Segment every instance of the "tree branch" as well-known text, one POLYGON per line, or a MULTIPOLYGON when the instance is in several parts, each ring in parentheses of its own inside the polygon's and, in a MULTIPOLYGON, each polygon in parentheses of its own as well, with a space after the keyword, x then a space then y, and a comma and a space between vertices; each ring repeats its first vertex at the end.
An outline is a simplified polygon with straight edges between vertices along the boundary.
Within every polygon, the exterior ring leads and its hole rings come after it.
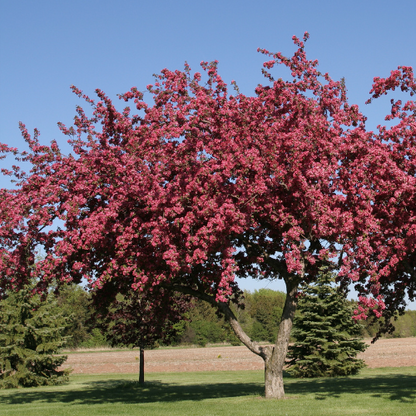
POLYGON ((184 286, 180 285, 172 285, 170 288, 173 290, 196 297, 209 303, 216 308, 224 315, 226 319, 230 324, 233 330, 240 341, 251 351, 256 354, 265 359, 266 355, 266 347, 262 347, 256 342, 251 340, 248 335, 244 332, 235 315, 231 309, 228 303, 220 302, 216 301, 214 296, 203 293, 189 287, 184 286))

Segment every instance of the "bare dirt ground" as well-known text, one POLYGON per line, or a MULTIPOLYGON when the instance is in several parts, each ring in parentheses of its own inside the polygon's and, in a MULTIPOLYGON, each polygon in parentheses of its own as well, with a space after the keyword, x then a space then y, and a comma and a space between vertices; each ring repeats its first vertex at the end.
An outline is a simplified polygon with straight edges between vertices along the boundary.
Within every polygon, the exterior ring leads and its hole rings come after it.
MULTIPOLYGON (((243 346, 236 347, 228 346, 215 346, 215 347, 181 349, 178 348, 150 350, 145 352, 145 372, 186 372, 209 371, 254 370, 260 370, 264 368, 263 360, 243 346)), ((104 352, 88 352, 72 353, 68 355, 68 359, 62 368, 73 368, 73 374, 83 373, 88 374, 117 373, 139 373, 139 350, 117 351, 108 350, 104 352)), ((372 368, 381 367, 391 367, 416 366, 416 337, 414 338, 388 339, 382 339, 370 345, 365 352, 358 357, 364 359, 368 367, 372 368)))

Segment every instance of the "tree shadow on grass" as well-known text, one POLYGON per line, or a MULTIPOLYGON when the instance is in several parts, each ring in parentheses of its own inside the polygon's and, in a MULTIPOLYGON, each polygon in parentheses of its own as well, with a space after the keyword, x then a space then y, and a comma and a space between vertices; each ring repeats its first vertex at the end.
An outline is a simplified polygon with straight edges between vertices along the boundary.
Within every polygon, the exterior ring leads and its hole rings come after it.
POLYGON ((381 376, 352 377, 329 378, 302 380, 298 379, 294 379, 286 383, 285 389, 286 393, 292 395, 311 394, 315 394, 317 400, 324 400, 327 398, 340 397, 342 393, 357 394, 366 394, 375 397, 384 397, 390 400, 411 403, 416 402, 416 376, 395 374, 381 376))
POLYGON ((215 383, 180 385, 155 381, 147 382, 143 385, 131 380, 109 379, 110 380, 87 382, 84 388, 52 391, 53 389, 45 391, 33 389, 29 390, 13 390, 12 394, 0 396, 0 403, 11 404, 28 404, 34 402, 73 404, 128 403, 174 402, 187 400, 196 401, 214 398, 222 398, 253 395, 260 396, 265 388, 259 383, 215 383))
MULTIPOLYGON (((69 385, 67 390, 49 389, 45 391, 40 389, 14 390, 0 396, 0 403, 9 404, 28 404, 36 402, 71 404, 103 404, 122 403, 127 404, 161 402, 194 401, 216 398, 226 398, 242 396, 263 396, 264 388, 263 383, 231 383, 227 382, 221 383, 179 384, 156 381, 147 382, 143 385, 131 380, 108 379, 97 381, 90 381, 73 388, 69 385)), ((285 387, 287 395, 299 396, 309 394, 315 394, 315 400, 323 400, 340 397, 344 393, 360 395, 365 394, 375 397, 382 397, 407 403, 416 403, 416 375, 390 375, 358 377, 349 377, 314 379, 287 379, 285 387)))

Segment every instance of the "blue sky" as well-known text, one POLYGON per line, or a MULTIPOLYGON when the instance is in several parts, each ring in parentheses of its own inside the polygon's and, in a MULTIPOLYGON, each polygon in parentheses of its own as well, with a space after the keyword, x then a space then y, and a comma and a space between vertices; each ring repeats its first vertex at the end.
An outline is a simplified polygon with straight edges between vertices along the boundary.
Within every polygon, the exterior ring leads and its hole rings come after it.
MULTIPOLYGON (((416 4, 415 0, 404 0, 394 4, 390 1, 374 0, 340 2, 335 0, 301 0, 294 2, 275 0, 169 1, 109 0, 14 0, 0 2, 0 141, 21 148, 25 147, 18 128, 18 122, 22 121, 31 132, 36 127, 41 131, 41 142, 48 143, 54 138, 65 147, 65 139, 57 128, 58 120, 70 126, 75 113, 75 106, 84 104, 68 89, 72 83, 92 97, 96 88, 103 89, 112 99, 134 86, 141 90, 154 80, 152 75, 164 68, 183 69, 184 61, 188 62, 194 71, 198 71, 200 61, 218 60, 220 73, 226 83, 236 79, 242 93, 251 94, 258 83, 262 83, 261 65, 265 58, 256 52, 258 47, 290 54, 295 50, 291 39, 293 35, 301 37, 306 30, 311 34, 306 49, 309 58, 319 59, 321 72, 328 72, 335 80, 345 76, 350 102, 358 104, 369 118, 368 125, 372 128, 383 121, 387 101, 364 107, 374 76, 386 76, 399 65, 416 66, 416 26, 414 22, 416 4)), ((241 286, 251 289, 265 287, 282 290, 281 282, 261 282, 256 286, 248 282, 241 286)), ((0 186, 8 186, 4 178, 0 178, 0 186)))

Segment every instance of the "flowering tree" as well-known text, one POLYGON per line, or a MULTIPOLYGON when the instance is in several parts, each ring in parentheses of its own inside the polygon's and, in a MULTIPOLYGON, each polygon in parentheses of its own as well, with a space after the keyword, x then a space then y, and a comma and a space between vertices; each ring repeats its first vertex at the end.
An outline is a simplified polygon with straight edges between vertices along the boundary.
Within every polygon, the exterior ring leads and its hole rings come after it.
POLYGON ((217 69, 217 62, 201 64, 205 74, 193 73, 187 65, 184 71, 163 70, 147 88, 153 96, 153 105, 145 103, 141 92, 135 87, 120 96, 121 100, 134 102, 138 114, 132 114, 128 106, 121 113, 101 90, 96 91, 99 101, 95 102, 73 86, 73 91, 92 105, 92 117, 79 107, 74 127, 60 126, 73 148, 75 155, 63 156, 56 142, 44 147, 21 126, 22 133, 32 150, 19 156, 33 166, 28 175, 15 168, 19 187, 14 191, 5 191, 14 208, 0 198, 0 209, 11 218, 2 222, 1 286, 18 287, 33 273, 42 277, 38 290, 44 290, 56 277, 59 283, 87 279, 95 291, 103 290, 110 281, 146 293, 148 299, 156 286, 188 294, 210 302, 228 319, 237 336, 251 351, 265 359, 265 397, 284 397, 282 372, 295 310, 299 283, 314 281, 322 264, 339 270, 339 279, 346 284, 355 280, 364 298, 359 317, 369 309, 379 315, 385 307, 382 295, 392 292, 385 282, 395 281, 400 271, 391 249, 396 248, 393 236, 383 243, 385 231, 394 235, 396 224, 389 219, 390 195, 397 184, 411 188, 407 166, 396 168, 409 160, 403 147, 394 150, 382 132, 377 135, 365 129, 365 119, 356 106, 348 104, 344 82, 334 80, 317 70, 317 61, 307 61, 303 41, 293 38, 298 48, 291 58, 261 50, 269 59, 264 65, 265 85, 258 85, 253 96, 229 92, 217 69), (234 276, 285 280, 286 300, 275 346, 260 346, 245 334, 230 307, 230 302, 241 302, 241 294, 234 276), (292 75, 290 80, 274 79, 271 70, 280 64, 292 75), (43 246, 45 258, 34 265, 34 251, 43 246))
MULTIPOLYGON (((415 202, 416 180, 415 176, 416 170, 415 148, 416 142, 416 104, 413 99, 403 102, 397 96, 397 91, 390 101, 391 105, 390 113, 385 118, 386 124, 377 126, 377 132, 373 134, 379 150, 377 162, 373 161, 368 172, 371 176, 370 182, 374 184, 372 191, 373 202, 372 206, 373 216, 376 220, 376 225, 371 233, 361 237, 368 248, 368 271, 366 285, 362 276, 356 288, 363 294, 370 294, 374 297, 360 297, 361 304, 355 312, 357 317, 366 319, 376 307, 375 316, 380 317, 380 311, 377 307, 378 300, 382 299, 385 307, 384 315, 386 324, 382 331, 394 330, 390 320, 396 310, 403 313, 406 305, 405 296, 407 295, 411 301, 415 300, 416 282, 415 275, 416 209, 415 202)), ((368 105, 373 100, 398 90, 413 97, 416 92, 416 84, 413 69, 409 67, 401 66, 386 78, 375 77, 368 105)))

